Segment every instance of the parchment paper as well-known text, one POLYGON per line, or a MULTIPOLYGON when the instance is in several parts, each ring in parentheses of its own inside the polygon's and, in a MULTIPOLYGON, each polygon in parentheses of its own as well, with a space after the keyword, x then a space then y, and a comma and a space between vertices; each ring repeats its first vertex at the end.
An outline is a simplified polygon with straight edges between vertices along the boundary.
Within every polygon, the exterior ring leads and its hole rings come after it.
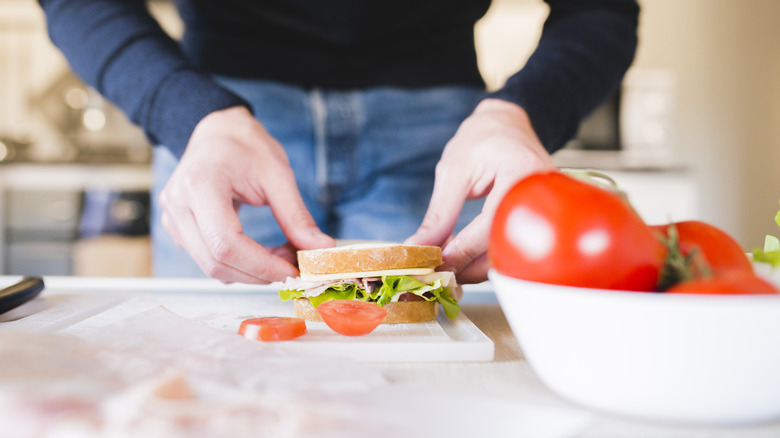
POLYGON ((570 436, 586 426, 590 417, 578 411, 541 409, 497 399, 472 397, 388 385, 380 373, 368 365, 333 357, 319 357, 290 353, 282 344, 256 342, 184 317, 158 306, 106 325, 89 324, 59 333, 0 332, 0 438, 55 437, 169 437, 396 437, 463 437, 570 436))

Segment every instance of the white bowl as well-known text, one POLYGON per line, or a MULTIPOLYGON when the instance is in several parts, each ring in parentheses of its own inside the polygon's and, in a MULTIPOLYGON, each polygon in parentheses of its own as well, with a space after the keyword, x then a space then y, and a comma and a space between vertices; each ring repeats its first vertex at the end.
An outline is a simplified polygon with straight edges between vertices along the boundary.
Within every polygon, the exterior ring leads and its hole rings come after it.
POLYGON ((780 418, 780 296, 710 296, 617 291, 569 287, 518 280, 492 271, 489 275, 503 310, 528 362, 543 382, 562 397, 592 409, 646 419, 697 424, 739 424, 768 421, 780 418))

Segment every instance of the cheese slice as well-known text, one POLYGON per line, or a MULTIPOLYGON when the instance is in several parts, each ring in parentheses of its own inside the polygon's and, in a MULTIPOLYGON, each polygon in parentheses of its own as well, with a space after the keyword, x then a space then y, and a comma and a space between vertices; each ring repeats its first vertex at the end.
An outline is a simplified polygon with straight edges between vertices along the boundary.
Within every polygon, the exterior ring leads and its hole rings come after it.
POLYGON ((434 272, 434 268, 410 268, 406 269, 396 269, 361 272, 338 273, 328 274, 307 274, 301 273, 300 278, 301 280, 311 282, 318 282, 369 277, 379 277, 387 275, 427 275, 434 272))

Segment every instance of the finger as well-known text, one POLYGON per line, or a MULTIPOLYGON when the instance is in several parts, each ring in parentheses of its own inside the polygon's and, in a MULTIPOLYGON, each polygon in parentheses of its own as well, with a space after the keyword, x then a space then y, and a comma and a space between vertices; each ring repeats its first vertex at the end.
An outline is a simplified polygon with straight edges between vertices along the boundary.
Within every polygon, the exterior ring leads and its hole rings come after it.
MULTIPOLYGON (((514 176, 512 177, 500 177, 496 178, 493 188, 486 198, 481 213, 478 215, 443 247, 443 253, 444 265, 449 269, 455 272, 460 276, 462 271, 469 265, 486 254, 489 241, 490 230, 495 212, 502 199, 520 177, 514 176)), ((473 273, 468 273, 461 274, 466 278, 470 278, 473 274, 475 282, 486 279, 487 265, 475 265, 473 273), (484 274, 479 274, 479 267, 484 267, 484 274)))
POLYGON ((469 187, 463 177, 449 170, 442 170, 438 165, 431 200, 421 225, 416 232, 404 242, 408 244, 432 245, 441 246, 451 234, 455 226, 469 191, 469 187))
POLYGON ((200 232, 197 228, 195 220, 187 221, 189 226, 183 227, 189 236, 193 236, 187 242, 186 248, 203 272, 210 277, 215 278, 226 283, 237 282, 255 284, 266 284, 271 282, 271 279, 261 277, 243 271, 213 256, 211 250, 201 236, 200 232))
POLYGON ((466 284, 479 283, 487 280, 487 273, 490 267, 490 265, 487 253, 484 253, 476 258, 457 273, 456 277, 459 284, 466 284))
POLYGON ((481 213, 475 217, 472 221, 450 240, 443 249, 443 258, 448 268, 458 273, 479 257, 487 252, 490 229, 495 212, 502 199, 515 183, 516 178, 497 177, 493 188, 486 198, 481 213))
POLYGON ((205 273, 212 276, 222 275, 222 270, 225 265, 233 269, 249 274, 263 282, 271 282, 298 275, 298 271, 291 263, 276 255, 244 234, 241 224, 233 207, 233 202, 231 198, 208 187, 201 186, 193 189, 200 194, 192 205, 192 213, 195 223, 195 232, 199 231, 206 248, 195 248, 203 258, 207 253, 205 273))
POLYGON ((218 261, 212 257, 204 242, 191 214, 178 214, 174 216, 164 212, 162 216, 162 222, 164 227, 171 235, 177 245, 187 251, 204 273, 223 282, 266 283, 263 279, 250 275, 218 261), (181 237, 188 236, 187 240, 181 237))
POLYGON ((458 274, 467 266, 479 257, 486 253, 487 249, 488 237, 492 219, 492 216, 484 212, 478 215, 445 246, 442 250, 442 255, 444 262, 440 270, 450 270, 458 274))
POLYGON ((266 190, 266 196, 273 214, 285 235, 295 248, 308 249, 322 248, 335 246, 335 240, 321 231, 303 202, 291 169, 285 168, 273 173, 276 181, 272 188, 266 190))

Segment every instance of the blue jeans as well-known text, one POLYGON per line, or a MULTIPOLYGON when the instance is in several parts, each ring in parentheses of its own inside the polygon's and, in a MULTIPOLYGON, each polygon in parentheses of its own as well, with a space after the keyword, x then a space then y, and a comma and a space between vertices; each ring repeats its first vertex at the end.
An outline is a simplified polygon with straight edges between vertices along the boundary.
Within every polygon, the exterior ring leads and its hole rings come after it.
MULTIPOLYGON (((352 91, 306 90, 298 87, 264 81, 229 78, 218 78, 223 84, 249 101, 259 121, 285 147, 304 202, 322 231, 336 239, 370 239, 401 241, 413 234, 419 226, 426 211, 433 187, 435 166, 447 141, 453 136, 462 120, 469 115, 482 90, 470 87, 449 86, 415 90, 392 88, 376 88, 352 91)), ((175 157, 164 147, 156 147, 153 161, 154 182, 151 232, 153 243, 154 275, 166 277, 188 277, 204 275, 187 253, 176 245, 160 224, 161 211, 156 199, 177 164, 175 157)), ((267 207, 243 206, 238 213, 245 233, 264 246, 279 246, 287 240, 267 207)), ((468 223, 481 210, 481 201, 469 201, 463 210, 457 229, 468 223)))

